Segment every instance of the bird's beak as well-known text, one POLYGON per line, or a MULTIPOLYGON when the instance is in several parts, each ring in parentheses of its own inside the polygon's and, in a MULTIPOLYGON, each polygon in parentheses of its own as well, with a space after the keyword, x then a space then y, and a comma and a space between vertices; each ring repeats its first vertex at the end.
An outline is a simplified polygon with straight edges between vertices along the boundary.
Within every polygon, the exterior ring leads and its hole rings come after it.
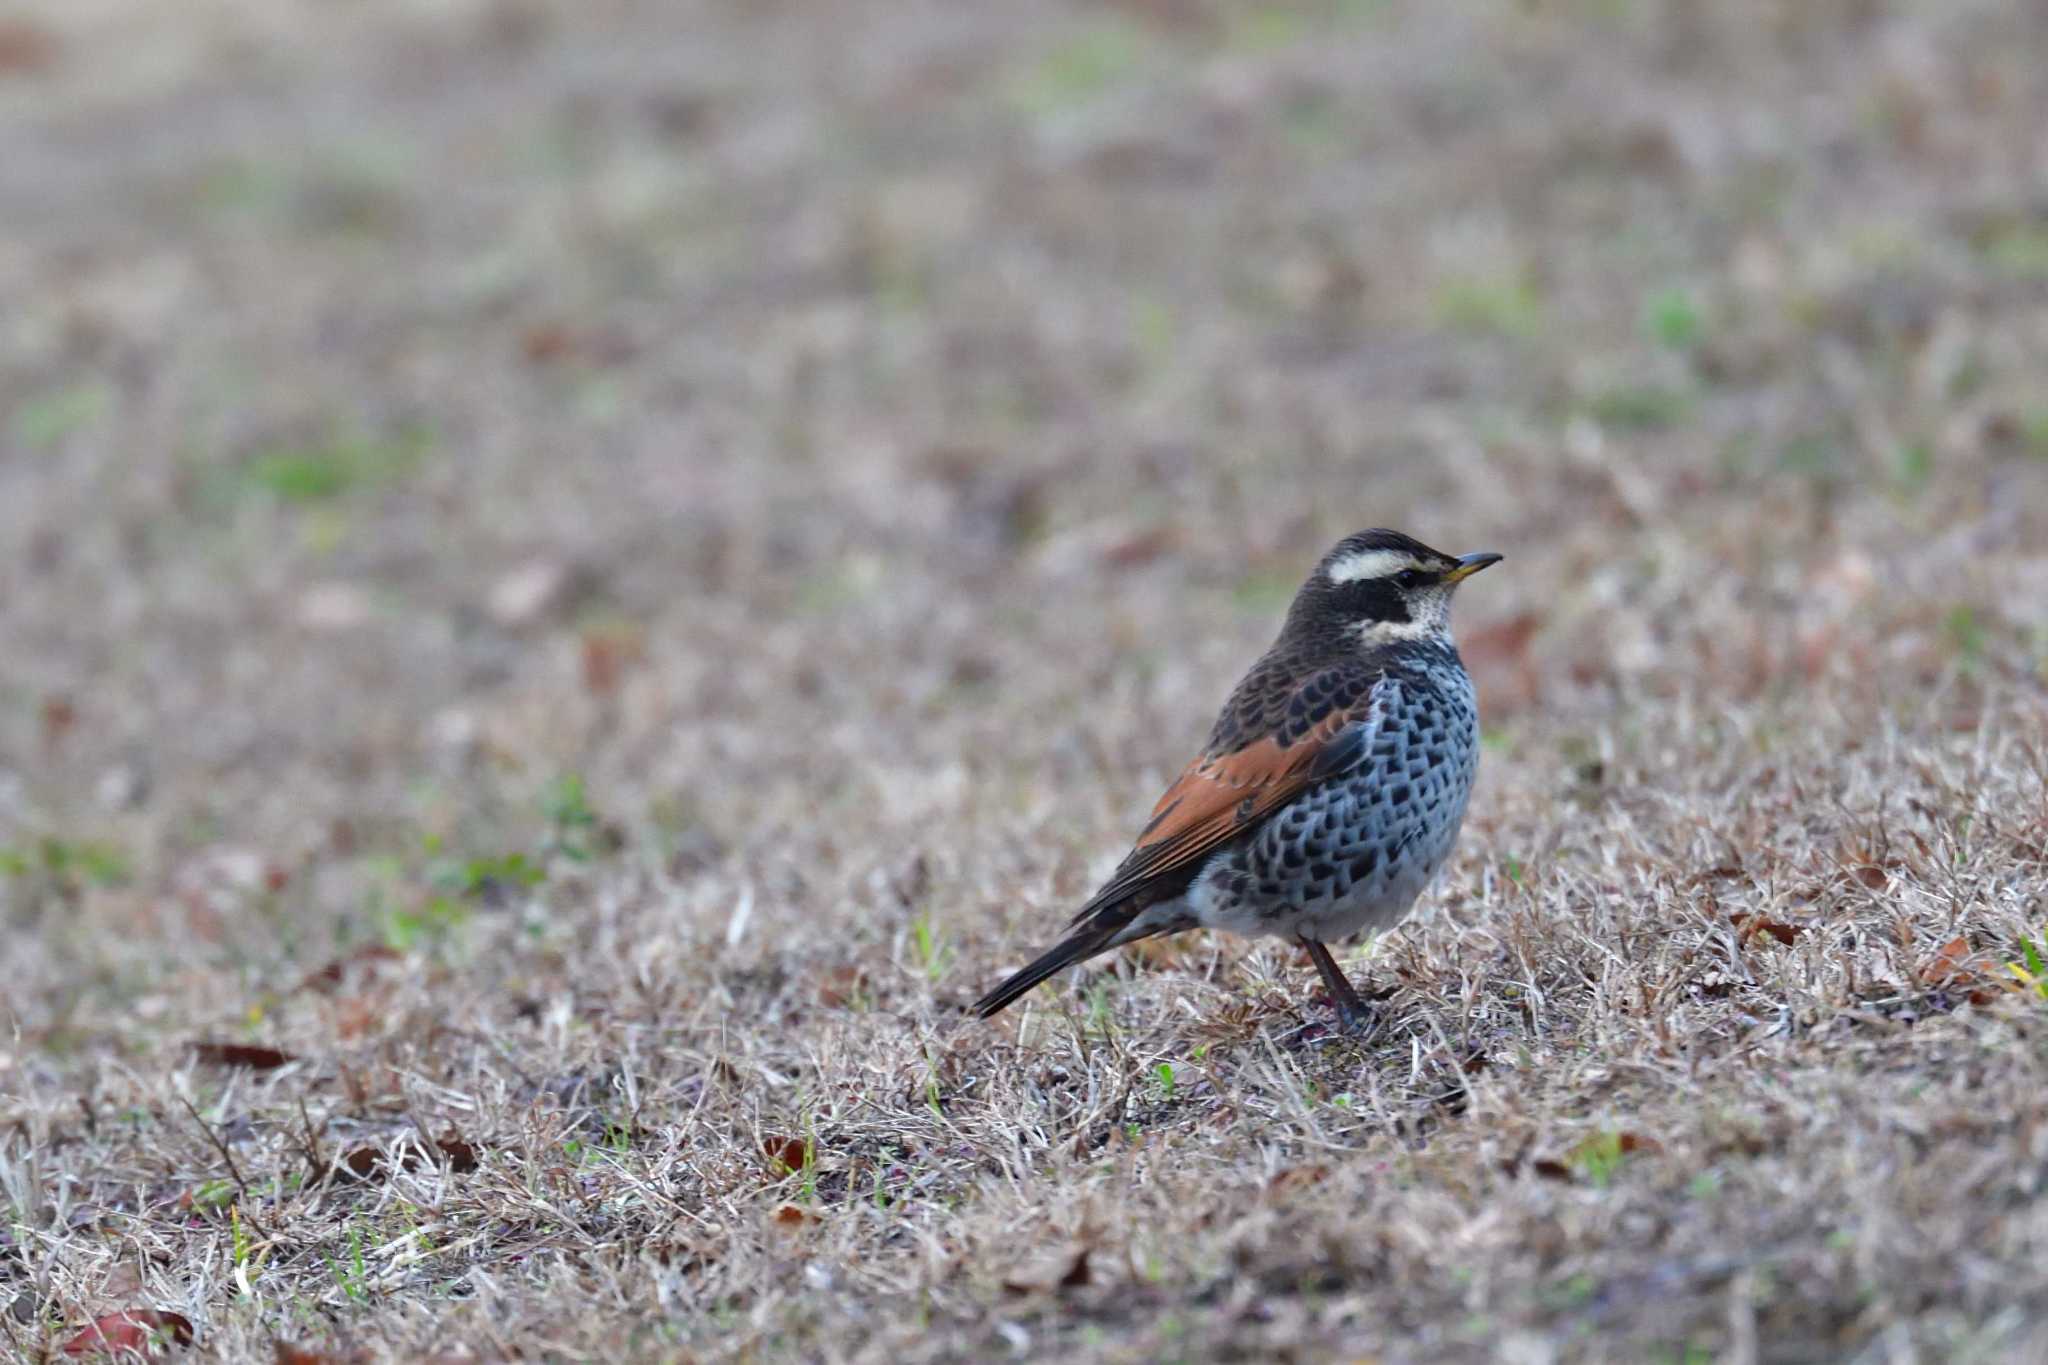
POLYGON ((1448 584, 1456 584, 1489 566, 1502 560, 1505 556, 1492 552, 1480 552, 1461 556, 1457 562, 1457 567, 1444 575, 1443 581, 1448 584))

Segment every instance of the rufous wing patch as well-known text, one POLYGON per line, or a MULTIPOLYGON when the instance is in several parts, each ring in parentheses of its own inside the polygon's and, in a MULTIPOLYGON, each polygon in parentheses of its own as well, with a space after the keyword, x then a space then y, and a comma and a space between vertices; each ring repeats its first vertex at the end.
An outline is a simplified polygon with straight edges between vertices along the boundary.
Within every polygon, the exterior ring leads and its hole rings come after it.
POLYGON ((1333 709, 1291 744, 1270 736, 1225 753, 1207 753, 1190 764, 1161 797, 1137 843, 1113 877, 1077 916, 1076 922, 1141 892, 1146 884, 1169 880, 1226 842, 1258 824, 1325 773, 1329 759, 1349 760, 1358 751, 1356 727, 1373 719, 1375 698, 1365 704, 1333 709))
POLYGON ((1282 801, 1296 794, 1325 736, 1318 735, 1283 749, 1273 738, 1264 739, 1228 755, 1202 757, 1190 764, 1162 797, 1133 852, 1160 872, 1226 839, 1250 825, 1282 801))

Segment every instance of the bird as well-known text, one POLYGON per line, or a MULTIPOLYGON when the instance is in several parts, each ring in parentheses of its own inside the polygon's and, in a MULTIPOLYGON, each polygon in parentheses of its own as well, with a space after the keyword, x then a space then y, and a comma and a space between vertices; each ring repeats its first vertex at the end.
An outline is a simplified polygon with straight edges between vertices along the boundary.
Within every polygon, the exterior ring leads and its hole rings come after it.
POLYGON ((1449 612, 1459 584, 1505 557, 1493 551, 1450 556, 1397 531, 1377 527, 1345 537, 1324 556, 1297 592, 1275 642, 1229 694, 1203 748, 1161 796, 1126 858, 1072 919, 1064 938, 971 1005, 971 1013, 987 1019, 1068 966, 1136 940, 1198 928, 1291 939, 1307 950, 1347 1032, 1370 1032, 1373 1016, 1326 946, 1362 931, 1386 929, 1405 917, 1454 849, 1476 772, 1479 746, 1476 695, 1453 641, 1449 612))

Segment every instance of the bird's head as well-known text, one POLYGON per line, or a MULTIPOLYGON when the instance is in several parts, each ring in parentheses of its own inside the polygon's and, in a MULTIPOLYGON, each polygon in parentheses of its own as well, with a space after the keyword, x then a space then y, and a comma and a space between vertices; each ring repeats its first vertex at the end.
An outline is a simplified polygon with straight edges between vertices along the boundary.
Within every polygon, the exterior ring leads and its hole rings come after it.
POLYGON ((1394 530, 1372 529, 1345 538, 1326 555, 1297 595, 1288 617, 1288 631, 1339 632, 1367 647, 1433 639, 1450 640, 1449 605, 1459 583, 1504 557, 1490 551, 1459 556, 1446 555, 1394 530))

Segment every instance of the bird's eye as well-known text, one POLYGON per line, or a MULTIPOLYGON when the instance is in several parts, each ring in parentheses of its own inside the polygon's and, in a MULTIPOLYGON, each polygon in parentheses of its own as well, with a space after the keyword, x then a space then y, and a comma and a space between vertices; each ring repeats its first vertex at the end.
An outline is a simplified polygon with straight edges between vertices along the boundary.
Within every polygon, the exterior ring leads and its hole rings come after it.
POLYGON ((1423 575, 1418 571, 1412 568, 1403 570, 1394 577, 1394 581, 1399 588, 1406 589, 1411 589, 1422 583, 1423 575))

